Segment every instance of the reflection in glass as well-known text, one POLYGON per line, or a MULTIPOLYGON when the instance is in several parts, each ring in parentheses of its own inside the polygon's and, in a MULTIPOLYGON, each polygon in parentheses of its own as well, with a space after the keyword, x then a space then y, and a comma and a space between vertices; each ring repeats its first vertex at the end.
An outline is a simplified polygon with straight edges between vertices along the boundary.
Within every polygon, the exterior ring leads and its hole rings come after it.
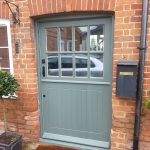
POLYGON ((98 51, 103 52, 104 50, 104 36, 103 29, 103 25, 97 25, 95 26, 90 26, 90 51, 98 51))
POLYGON ((87 55, 79 54, 75 56, 75 68, 76 66, 75 71, 77 77, 87 77, 88 72, 87 74, 88 70, 88 59, 87 55))
POLYGON ((70 55, 62 55, 61 58, 61 68, 62 76, 73 76, 73 60, 72 55, 68 54, 70 55))
POLYGON ((58 55, 52 55, 48 56, 48 75, 51 76, 59 76, 59 70, 58 63, 59 65, 58 60, 58 55))
POLYGON ((58 29, 56 28, 48 28, 47 31, 47 51, 51 52, 56 51, 58 51, 58 46, 57 42, 58 36, 58 29))
POLYGON ((5 71, 9 73, 11 73, 10 70, 10 68, 6 69, 1 69, 4 71, 5 71))
POLYGON ((7 69, 5 68, 9 69, 10 68, 9 59, 9 52, 7 48, 0 48, 0 69, 7 69))
POLYGON ((103 63, 104 41, 104 36, 103 25, 94 25, 90 26, 77 26, 73 28, 71 27, 51 28, 47 29, 47 47, 49 52, 52 54, 48 56, 48 63, 47 67, 49 76, 55 76, 72 77, 74 76, 78 78, 78 77, 93 78, 103 77, 103 67, 104 67, 103 63), (75 48, 75 52, 74 53, 73 48, 75 48), (58 54, 58 50, 59 48, 60 52, 58 54), (72 31, 74 31, 74 34, 72 34, 72 31), (71 41, 74 40, 73 42, 71 41), (73 45, 71 44, 74 43, 73 45))
POLYGON ((60 28, 61 36, 60 47, 61 45, 61 51, 72 51, 73 50, 72 47, 72 28, 70 27, 63 27, 65 28, 60 28))
POLYGON ((103 54, 91 54, 90 57, 90 76, 93 77, 103 77, 103 61, 102 63, 103 58, 103 54))
POLYGON ((82 26, 84 27, 75 27, 75 50, 78 51, 87 51, 87 36, 88 30, 87 32, 87 27, 86 27, 82 26))
POLYGON ((7 27, 5 26, 0 26, 0 47, 7 47, 8 45, 8 41, 7 38, 8 40, 7 35, 7 27))

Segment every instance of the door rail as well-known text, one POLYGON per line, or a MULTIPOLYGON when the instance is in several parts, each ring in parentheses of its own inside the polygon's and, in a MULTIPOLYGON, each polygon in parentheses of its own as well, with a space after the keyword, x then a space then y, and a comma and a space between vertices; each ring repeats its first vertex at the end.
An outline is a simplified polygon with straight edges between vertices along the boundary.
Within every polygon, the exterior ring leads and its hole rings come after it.
POLYGON ((64 80, 55 80, 45 79, 41 79, 41 82, 47 82, 60 83, 71 83, 69 84, 74 83, 78 83, 83 84, 81 83, 86 84, 91 84, 100 85, 98 84, 103 85, 111 85, 111 82, 105 82, 91 81, 78 81, 64 80))

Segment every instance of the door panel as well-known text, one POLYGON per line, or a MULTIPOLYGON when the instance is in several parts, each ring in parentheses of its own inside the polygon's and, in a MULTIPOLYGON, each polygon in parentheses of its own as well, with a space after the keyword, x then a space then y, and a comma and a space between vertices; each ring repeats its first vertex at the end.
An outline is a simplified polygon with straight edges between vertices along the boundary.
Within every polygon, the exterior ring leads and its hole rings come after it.
POLYGON ((40 76, 39 80, 41 100, 40 101, 41 123, 41 138, 57 141, 61 141, 65 143, 75 143, 81 145, 87 145, 102 148, 108 148, 109 146, 111 124, 112 120, 111 95, 112 66, 111 37, 111 18, 107 19, 95 19, 76 21, 72 21, 41 23, 39 26, 39 59, 41 63, 39 64, 40 76))
POLYGON ((110 128, 111 124, 111 118, 107 119, 105 119, 105 117, 109 111, 107 110, 110 109, 107 104, 109 103, 109 96, 106 91, 108 90, 108 85, 102 88, 98 85, 84 85, 65 83, 51 83, 49 86, 49 82, 48 84, 44 84, 43 89, 44 92, 42 94, 47 96, 42 98, 42 103, 44 107, 43 114, 44 118, 44 131, 49 131, 52 133, 59 134, 61 131, 61 134, 70 136, 72 135, 78 137, 86 138, 88 137, 92 139, 98 140, 102 139, 107 141, 109 139, 108 134, 108 128, 110 128))

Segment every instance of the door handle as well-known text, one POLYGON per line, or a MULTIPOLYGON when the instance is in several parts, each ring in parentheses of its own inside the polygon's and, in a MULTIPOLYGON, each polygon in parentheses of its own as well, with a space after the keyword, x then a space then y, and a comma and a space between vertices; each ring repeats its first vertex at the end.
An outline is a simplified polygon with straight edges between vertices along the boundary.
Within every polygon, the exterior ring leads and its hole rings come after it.
POLYGON ((45 66, 42 66, 42 76, 45 77, 45 66))

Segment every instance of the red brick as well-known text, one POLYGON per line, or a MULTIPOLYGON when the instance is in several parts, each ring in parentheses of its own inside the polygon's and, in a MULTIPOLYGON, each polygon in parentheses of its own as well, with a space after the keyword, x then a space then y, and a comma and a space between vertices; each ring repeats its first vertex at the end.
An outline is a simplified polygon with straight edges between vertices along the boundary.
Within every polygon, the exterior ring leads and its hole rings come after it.
POLYGON ((0 4, 0 18, 9 18, 9 10, 6 4, 4 5, 3 1, 1 1, 0 4))
POLYGON ((57 10, 56 6, 57 8, 56 4, 56 0, 51 0, 51 1, 52 6, 51 4, 52 8, 53 11, 51 12, 56 13, 57 11, 57 10))
POLYGON ((104 8, 104 1, 106 0, 99 0, 98 3, 98 10, 103 10, 104 8))
POLYGON ((115 6, 116 2, 115 0, 110 0, 109 6, 109 10, 113 10, 111 11, 115 10, 115 6))
POLYGON ((98 8, 97 9, 98 5, 98 0, 93 0, 92 9, 93 10, 97 10, 98 8))
POLYGON ((92 0, 87 0, 87 10, 92 10, 92 0))
POLYGON ((66 0, 61 0, 62 2, 62 11, 65 12, 66 12, 66 4, 67 6, 66 0))
POLYGON ((137 9, 141 9, 142 7, 142 5, 140 4, 132 4, 131 7, 131 9, 136 10, 137 9))
POLYGON ((141 22, 141 17, 137 16, 136 17, 134 16, 131 17, 131 22, 141 22))
MULTIPOLYGON (((38 10, 37 1, 35 0, 31 0, 32 10, 30 11, 33 11, 33 15, 37 15, 38 14, 38 10)), ((30 8, 31 8, 31 7, 30 6, 30 8)))
POLYGON ((42 7, 42 12, 43 14, 46 13, 44 14, 48 13, 48 11, 47 6, 48 8, 47 1, 49 0, 42 0, 42 5, 41 3, 42 7))
POLYGON ((107 10, 109 9, 110 0, 104 0, 104 8, 102 9, 107 10))
POLYGON ((81 10, 82 6, 82 2, 83 1, 79 0, 77 1, 76 2, 76 10, 81 10))
POLYGON ((57 13, 58 11, 62 12, 61 1, 59 0, 57 0, 57 13))

